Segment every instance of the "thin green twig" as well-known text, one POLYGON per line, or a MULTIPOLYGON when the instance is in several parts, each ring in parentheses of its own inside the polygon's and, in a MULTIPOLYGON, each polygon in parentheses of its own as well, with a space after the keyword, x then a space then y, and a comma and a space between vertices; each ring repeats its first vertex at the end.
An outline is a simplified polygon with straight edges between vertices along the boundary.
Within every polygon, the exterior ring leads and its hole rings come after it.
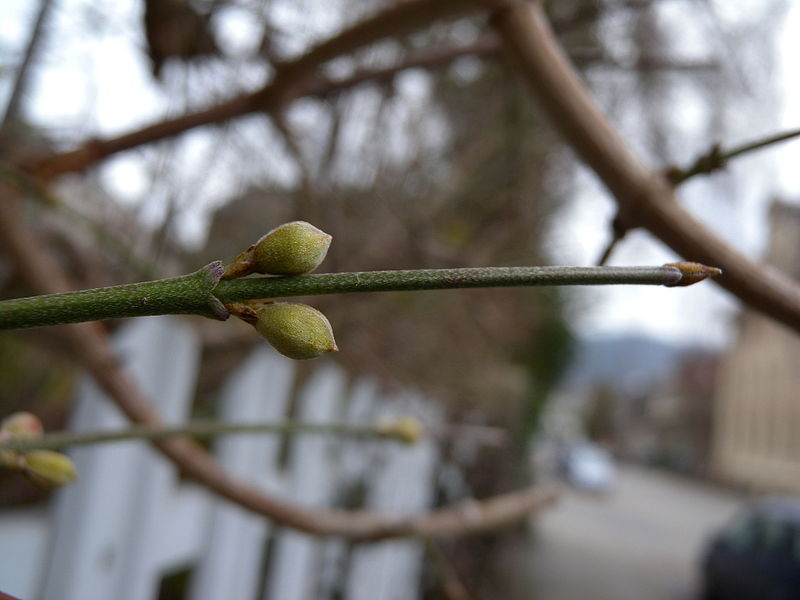
POLYGON ((0 301, 0 329, 14 329, 118 318, 166 314, 196 314, 224 320, 229 314, 212 292, 222 272, 221 263, 213 263, 194 273, 174 278, 139 283, 0 301))
POLYGON ((135 440, 156 440, 179 436, 187 436, 195 438, 210 438, 224 435, 239 434, 297 434, 336 435, 392 439, 399 441, 406 441, 399 428, 393 427, 391 420, 382 424, 310 423, 295 421, 275 422, 237 423, 200 420, 173 427, 135 426, 123 430, 83 432, 57 432, 46 434, 40 437, 10 437, 0 440, 0 451, 5 450, 23 452, 34 450, 61 450, 69 447, 135 440))
POLYGON ((166 314, 197 314, 223 320, 229 316, 224 304, 249 300, 343 293, 351 293, 520 286, 593 285, 623 284, 684 286, 718 274, 720 270, 692 263, 678 263, 656 267, 497 267, 354 272, 303 275, 288 277, 259 277, 219 281, 223 266, 217 261, 192 274, 170 279, 19 299, 0 301, 0 329, 12 329, 71 323, 84 321, 166 314))

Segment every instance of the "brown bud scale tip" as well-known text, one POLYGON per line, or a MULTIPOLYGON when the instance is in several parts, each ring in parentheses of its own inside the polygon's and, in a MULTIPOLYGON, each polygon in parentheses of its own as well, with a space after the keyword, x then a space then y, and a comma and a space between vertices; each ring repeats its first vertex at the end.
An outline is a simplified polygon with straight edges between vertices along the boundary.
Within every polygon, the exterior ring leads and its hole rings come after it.
POLYGON ((711 267, 695 262, 679 262, 675 263, 668 263, 663 266, 677 269, 681 275, 680 279, 674 283, 670 283, 664 284, 668 287, 689 286, 709 278, 718 276, 722 274, 722 270, 715 267, 711 267))

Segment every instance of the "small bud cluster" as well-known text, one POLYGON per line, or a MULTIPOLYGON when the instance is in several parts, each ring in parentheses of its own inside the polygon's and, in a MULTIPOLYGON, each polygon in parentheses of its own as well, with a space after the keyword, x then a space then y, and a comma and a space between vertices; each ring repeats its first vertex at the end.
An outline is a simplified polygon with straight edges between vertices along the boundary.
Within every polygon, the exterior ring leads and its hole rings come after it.
MULTIPOLYGON (((49 450, 33 450, 25 451, 3 450, 0 453, 0 466, 22 471, 34 483, 45 488, 57 488, 69 484, 77 478, 77 473, 74 465, 70 458, 61 453, 49 450)), ((27 412, 17 412, 0 422, 0 440, 19 439, 35 439, 43 436, 43 429, 40 420, 34 415, 27 412)))
MULTIPOLYGON (((296 303, 261 301, 228 305, 231 313, 252 324, 261 335, 280 353, 295 360, 311 359, 338 350, 331 326, 326 317, 319 311, 307 305, 296 303)), ((293 276, 308 273, 316 269, 325 258, 332 239, 330 235, 304 221, 294 221, 275 228, 238 256, 225 269, 222 279, 232 279, 255 273, 277 276, 293 276)))

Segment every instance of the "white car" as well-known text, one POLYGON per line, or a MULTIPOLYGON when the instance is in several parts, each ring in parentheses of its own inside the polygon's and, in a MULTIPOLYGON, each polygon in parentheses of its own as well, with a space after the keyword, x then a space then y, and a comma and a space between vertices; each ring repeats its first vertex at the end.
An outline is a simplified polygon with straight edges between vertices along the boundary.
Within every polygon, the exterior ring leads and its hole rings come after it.
POLYGON ((616 479, 616 468, 613 460, 608 452, 595 445, 586 443, 571 446, 565 449, 561 462, 561 470, 566 481, 579 490, 591 492, 608 492, 613 486, 616 479))

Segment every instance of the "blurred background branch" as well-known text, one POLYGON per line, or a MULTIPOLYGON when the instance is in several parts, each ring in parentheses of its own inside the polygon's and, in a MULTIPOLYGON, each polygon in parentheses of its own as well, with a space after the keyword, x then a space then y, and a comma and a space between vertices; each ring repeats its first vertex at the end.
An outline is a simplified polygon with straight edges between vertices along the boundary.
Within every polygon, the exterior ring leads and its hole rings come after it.
POLYGON ((667 181, 658 173, 649 171, 607 121, 564 56, 540 8, 530 3, 518 2, 503 8, 494 20, 518 66, 556 125, 569 141, 575 150, 595 171, 616 198, 628 227, 632 224, 646 228, 682 255, 719 266, 725 273, 717 282, 746 303, 800 332, 800 284, 765 266, 759 266, 716 236, 677 203, 667 181))

